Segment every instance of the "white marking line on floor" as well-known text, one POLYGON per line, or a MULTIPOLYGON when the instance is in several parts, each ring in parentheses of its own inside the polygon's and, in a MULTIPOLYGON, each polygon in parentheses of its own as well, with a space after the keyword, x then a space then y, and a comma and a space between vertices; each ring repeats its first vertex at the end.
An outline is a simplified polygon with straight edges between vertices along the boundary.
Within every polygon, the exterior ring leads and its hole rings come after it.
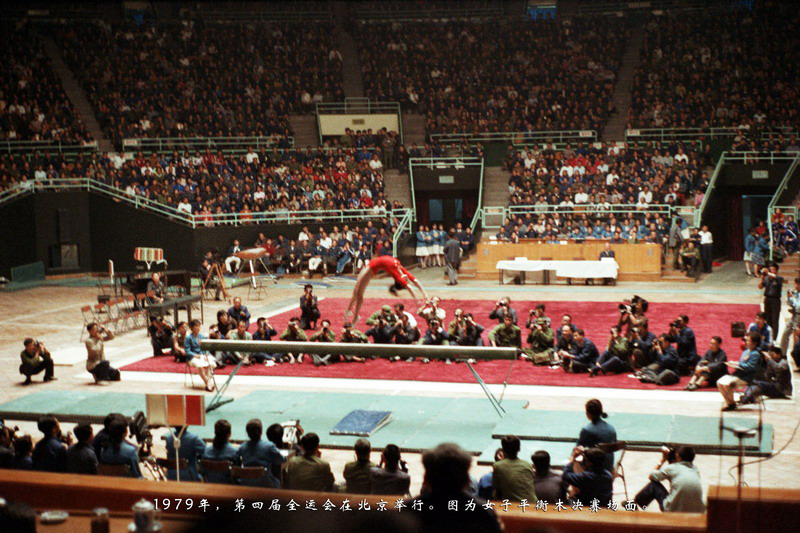
MULTIPOLYGON (((65 306, 58 308, 54 309, 42 310, 32 313, 25 315, 15 315, 13 320, 5 320, 7 321, 0 320, 0 324, 10 324, 18 322, 23 319, 40 317, 44 315, 55 313, 70 309, 78 309, 81 307, 75 303, 71 305, 65 306)), ((25 324, 30 325, 29 322, 25 324)))
MULTIPOLYGON (((298 377, 282 376, 236 376, 233 381, 244 386, 272 386, 303 390, 331 389, 353 391, 378 391, 388 395, 418 392, 433 393, 450 393, 483 395, 478 383, 452 383, 409 381, 298 377)), ((573 398, 577 395, 609 399, 656 400, 720 403, 722 399, 717 391, 695 392, 577 387, 566 387, 523 385, 509 385, 506 390, 505 397, 514 395, 525 396, 568 397, 573 398)), ((173 382, 183 381, 183 373, 136 372, 124 372, 124 381, 173 382)), ((502 392, 502 385, 487 385, 497 398, 502 392)), ((218 379, 227 379, 227 375, 218 375, 218 379)))

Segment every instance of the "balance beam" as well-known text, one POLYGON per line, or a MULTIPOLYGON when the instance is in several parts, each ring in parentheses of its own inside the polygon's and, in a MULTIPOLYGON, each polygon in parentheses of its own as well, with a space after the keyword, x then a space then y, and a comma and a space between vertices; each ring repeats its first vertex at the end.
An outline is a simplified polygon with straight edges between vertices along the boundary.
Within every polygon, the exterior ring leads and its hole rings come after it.
POLYGON ((515 360, 517 356, 517 349, 512 347, 490 347, 431 345, 406 345, 361 343, 260 341, 216 340, 205 339, 200 341, 201 348, 210 351, 284 353, 299 353, 323 355, 329 354, 387 358, 396 356, 405 357, 426 357, 430 359, 465 359, 469 358, 477 360, 515 360))

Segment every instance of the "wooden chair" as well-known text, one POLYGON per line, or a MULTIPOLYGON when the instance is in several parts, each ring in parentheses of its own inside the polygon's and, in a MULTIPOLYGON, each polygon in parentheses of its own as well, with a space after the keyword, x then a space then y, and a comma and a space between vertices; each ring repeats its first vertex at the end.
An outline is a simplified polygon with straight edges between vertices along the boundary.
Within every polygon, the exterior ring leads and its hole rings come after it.
POLYGON ((624 457, 627 446, 627 441, 617 441, 610 443, 598 443, 597 447, 606 454, 613 453, 620 451, 622 452, 614 464, 613 477, 622 479, 626 501, 629 500, 624 468, 622 461, 624 457))
MULTIPOLYGON (((163 478, 167 480, 167 470, 174 470, 176 465, 174 457, 170 458, 165 458, 157 457, 155 461, 156 461, 156 465, 163 478)), ((187 470, 189 466, 188 461, 184 458, 179 458, 178 461, 178 468, 182 471, 187 470)))
MULTIPOLYGON (((232 466, 230 461, 222 460, 218 460, 200 459, 199 463, 202 471, 206 474, 214 472, 223 474, 228 480, 230 483, 231 475, 231 470, 232 466)), ((204 481, 208 482, 205 475, 204 477, 204 481)))
POLYGON ((130 477, 130 466, 126 464, 107 464, 99 463, 97 466, 98 475, 104 476, 121 477, 130 477))
POLYGON ((244 467, 232 466, 230 470, 232 480, 236 483, 243 479, 260 479, 267 476, 267 472, 266 468, 261 466, 249 467, 244 467))

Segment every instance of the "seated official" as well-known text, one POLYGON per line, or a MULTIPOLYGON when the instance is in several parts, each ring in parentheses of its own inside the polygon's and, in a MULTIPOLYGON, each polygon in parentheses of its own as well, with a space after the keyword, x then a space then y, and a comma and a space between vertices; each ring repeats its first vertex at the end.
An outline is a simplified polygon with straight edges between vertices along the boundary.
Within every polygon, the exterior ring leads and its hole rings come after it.
POLYGON ((161 281, 159 273, 155 272, 151 274, 151 280, 147 282, 146 293, 152 303, 162 303, 166 297, 166 287, 163 281, 161 281))
POLYGON ((319 436, 315 433, 305 433, 299 443, 301 452, 288 460, 284 472, 284 488, 292 490, 302 490, 320 492, 330 492, 334 486, 334 477, 329 463, 322 458, 319 449, 319 436))
POLYGON ((123 464, 129 466, 129 476, 135 478, 143 478, 139 466, 139 460, 137 448, 124 440, 128 432, 128 427, 124 420, 116 418, 110 423, 108 435, 109 439, 108 446, 103 449, 98 461, 102 464, 116 465, 123 464))
POLYGON ((531 464, 518 456, 521 447, 519 438, 513 435, 506 435, 500 440, 503 451, 503 458, 493 464, 492 484, 494 491, 493 499, 500 500, 506 499, 516 502, 524 500, 533 505, 538 501, 534 483, 534 477, 531 464))
POLYGON ((569 462, 565 467, 562 476, 565 483, 577 489, 571 492, 573 501, 580 502, 584 505, 591 505, 592 501, 597 500, 601 509, 607 507, 613 498, 613 474, 604 467, 605 455, 601 450, 595 447, 584 450, 579 446, 574 449, 569 462), (579 457, 583 457, 582 471, 576 471, 579 457))
POLYGON ((153 351, 154 356, 163 356, 163 350, 172 348, 173 343, 172 339, 173 335, 173 330, 171 325, 166 321, 164 317, 160 316, 150 315, 150 324, 147 329, 153 351))
POLYGON ((409 476, 406 462, 402 460, 400 450, 398 446, 394 444, 387 444, 381 455, 381 459, 378 466, 373 466, 370 471, 370 493, 380 495, 398 495, 402 496, 410 493, 410 474, 409 476))
POLYGON ((656 470, 649 475, 650 482, 635 497, 634 501, 641 508, 646 508, 654 499, 659 504, 659 508, 664 512, 677 512, 704 513, 706 509, 699 470, 692 462, 695 456, 694 448, 683 446, 674 451, 668 448, 662 448, 662 459, 656 470), (670 490, 665 489, 662 480, 670 480, 670 490), (664 466, 665 461, 670 464, 664 466))
POLYGON ((238 323, 244 321, 247 329, 249 328, 251 315, 249 311, 246 306, 242 305, 242 301, 240 297, 235 297, 233 300, 233 306, 228 309, 227 313, 230 319, 234 320, 238 323))
POLYGON ((183 429, 183 433, 180 438, 180 445, 178 451, 178 458, 187 460, 187 468, 179 471, 181 481, 200 481, 201 478, 198 472, 198 460, 203 456, 206 446, 202 439, 187 429, 184 429, 180 426, 176 426, 165 438, 167 459, 171 461, 171 467, 167 469, 167 479, 174 480, 178 478, 178 471, 174 468, 175 462, 175 435, 180 435, 183 429))
POLYGON ((73 432, 77 440, 77 442, 68 448, 66 458, 66 472, 71 473, 92 475, 97 474, 97 469, 98 459, 93 448, 92 443, 94 436, 91 425, 87 423, 82 423, 75 426, 73 432))
MULTIPOLYGON (((44 437, 34 446, 32 458, 34 470, 49 472, 66 472, 67 448, 62 440, 62 434, 59 422, 56 418, 51 415, 47 415, 39 419, 37 426, 42 433, 44 437)), ((71 436, 67 434, 66 444, 72 444, 71 436)))
POLYGON ((237 450, 235 462, 245 467, 261 466, 267 471, 265 477, 254 479, 243 479, 238 482, 243 485, 271 488, 280 488, 280 476, 281 466, 286 460, 272 441, 261 439, 263 432, 263 425, 259 419, 251 419, 246 426, 246 431, 249 439, 241 444, 237 450))
POLYGON ((566 489, 562 477, 563 472, 551 469, 551 459, 549 453, 543 450, 539 450, 532 454, 531 459, 534 469, 534 484, 536 496, 540 500, 552 503, 560 500, 566 502, 566 489))
POLYGON ((226 270, 231 273, 237 272, 241 267, 242 259, 236 256, 236 254, 242 251, 239 240, 234 240, 231 246, 229 247, 225 263, 226 270))
POLYGON ((34 375, 44 371, 44 376, 43 381, 48 382, 56 380, 54 376, 54 363, 52 357, 43 342, 37 341, 31 338, 27 338, 23 341, 24 349, 20 354, 21 363, 19 369, 20 374, 25 375, 25 380, 22 385, 29 385, 32 381, 31 377, 34 375))
MULTIPOLYGON (((224 419, 220 419, 215 422, 214 429, 214 438, 212 443, 206 446, 201 459, 205 460, 234 462, 237 452, 236 448, 230 444, 231 428, 231 423, 224 419)), ((207 471, 202 474, 205 481, 211 483, 232 483, 229 471, 207 471)))
POLYGON ((345 492, 352 494, 370 494, 371 490, 370 471, 376 465, 370 461, 371 446, 370 441, 364 438, 359 438, 354 445, 355 461, 349 462, 345 465, 343 472, 343 477, 345 480, 345 492))

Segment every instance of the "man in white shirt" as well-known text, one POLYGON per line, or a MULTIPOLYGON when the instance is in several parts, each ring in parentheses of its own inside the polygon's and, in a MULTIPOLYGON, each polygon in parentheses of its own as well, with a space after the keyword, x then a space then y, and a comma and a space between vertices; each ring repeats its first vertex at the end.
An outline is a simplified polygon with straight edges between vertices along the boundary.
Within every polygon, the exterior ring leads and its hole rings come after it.
POLYGON ((249 148, 248 151, 245 156, 245 159, 248 165, 249 164, 257 163, 259 162, 259 158, 258 154, 255 153, 252 148, 249 148))
POLYGON ((177 210, 187 214, 187 215, 191 215, 192 213, 192 207, 187 198, 183 198, 177 207, 177 210))
POLYGON ((703 225, 699 233, 701 238, 700 245, 701 256, 703 268, 703 272, 708 273, 712 273, 713 253, 713 235, 709 230, 707 225, 703 225))
POLYGON ((575 195, 574 202, 576 204, 585 204, 588 202, 589 196, 585 191, 584 187, 580 186, 578 191, 575 195))

